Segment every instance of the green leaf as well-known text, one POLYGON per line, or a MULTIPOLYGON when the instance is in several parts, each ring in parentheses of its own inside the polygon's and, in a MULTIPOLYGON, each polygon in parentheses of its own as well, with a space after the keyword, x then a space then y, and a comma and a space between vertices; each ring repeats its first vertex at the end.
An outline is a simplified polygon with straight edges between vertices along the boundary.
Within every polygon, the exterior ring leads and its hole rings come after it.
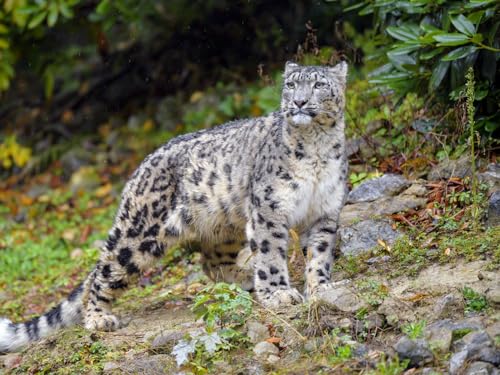
POLYGON ((71 18, 73 17, 73 13, 72 9, 68 6, 68 4, 64 2, 60 2, 59 5, 59 10, 62 15, 67 18, 71 18))
POLYGON ((49 27, 53 27, 56 23, 58 18, 58 10, 57 3, 53 2, 50 5, 47 20, 47 24, 49 27))
POLYGON ((468 43, 470 40, 468 36, 463 34, 457 33, 449 33, 445 34, 440 34, 433 36, 433 39, 437 41, 438 42, 437 46, 453 46, 462 45, 468 43))
POLYGON ((458 48, 453 50, 440 59, 443 61, 451 61, 463 58, 475 52, 478 48, 478 47, 471 45, 472 46, 467 46, 458 48))
POLYGON ((393 55, 405 55, 418 49, 421 48, 421 45, 417 43, 408 44, 406 43, 399 43, 401 44, 396 44, 393 49, 389 52, 393 55))
POLYGON ((455 18, 451 18, 451 21, 455 28, 463 34, 470 36, 474 35, 476 31, 474 26, 473 23, 464 16, 463 15, 459 15, 459 16, 455 18))
POLYGON ((429 51, 420 54, 420 59, 423 60, 429 60, 433 58, 444 51, 444 47, 435 47, 429 51))
POLYGON ((418 34, 419 33, 415 32, 415 29, 409 26, 391 26, 386 28, 387 33, 393 37, 394 38, 403 41, 417 40, 418 38, 418 34))
POLYGON ((359 8, 365 5, 364 1, 359 3, 355 4, 348 7, 344 8, 344 12, 346 12, 354 10, 359 8))
POLYGON ((432 91, 433 91, 438 88, 441 83, 443 80, 449 68, 450 64, 450 62, 446 61, 439 61, 434 67, 432 75, 429 82, 429 86, 432 91))
POLYGON ((42 11, 42 12, 33 17, 28 24, 28 29, 33 29, 39 25, 43 22, 47 15, 47 11, 42 11))

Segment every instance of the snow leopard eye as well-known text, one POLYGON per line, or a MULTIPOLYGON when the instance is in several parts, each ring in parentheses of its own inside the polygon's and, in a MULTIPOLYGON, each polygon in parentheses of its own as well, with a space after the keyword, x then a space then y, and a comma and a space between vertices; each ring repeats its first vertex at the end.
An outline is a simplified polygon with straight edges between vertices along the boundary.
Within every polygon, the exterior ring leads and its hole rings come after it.
POLYGON ((294 89, 295 87, 295 83, 290 81, 291 82, 287 82, 286 85, 286 87, 289 89, 294 89))
POLYGON ((314 85, 314 88, 317 89, 325 88, 327 84, 323 82, 318 81, 318 83, 317 81, 314 85))

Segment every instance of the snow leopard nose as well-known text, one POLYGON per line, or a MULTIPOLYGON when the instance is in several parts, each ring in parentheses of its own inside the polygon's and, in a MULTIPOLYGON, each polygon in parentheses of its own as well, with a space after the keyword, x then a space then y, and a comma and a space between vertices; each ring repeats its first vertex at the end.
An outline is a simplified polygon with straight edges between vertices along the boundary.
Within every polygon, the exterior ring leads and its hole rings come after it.
POLYGON ((295 105, 299 108, 302 108, 307 102, 307 100, 294 100, 295 105))

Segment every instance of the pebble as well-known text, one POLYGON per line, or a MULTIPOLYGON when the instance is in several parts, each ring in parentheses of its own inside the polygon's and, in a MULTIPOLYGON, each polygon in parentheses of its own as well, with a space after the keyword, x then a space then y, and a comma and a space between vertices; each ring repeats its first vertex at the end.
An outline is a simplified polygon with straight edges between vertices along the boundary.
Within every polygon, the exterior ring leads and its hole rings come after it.
POLYGON ((256 357, 265 357, 269 355, 278 355, 279 353, 279 349, 275 345, 270 343, 266 341, 261 341, 263 342, 260 342, 256 345, 255 346, 253 350, 256 357))

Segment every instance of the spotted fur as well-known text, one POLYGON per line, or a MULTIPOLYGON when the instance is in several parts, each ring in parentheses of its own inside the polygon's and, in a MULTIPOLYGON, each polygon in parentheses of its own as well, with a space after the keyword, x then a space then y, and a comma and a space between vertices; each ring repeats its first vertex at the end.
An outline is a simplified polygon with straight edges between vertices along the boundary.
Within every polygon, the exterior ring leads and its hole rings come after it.
POLYGON ((294 63, 286 63, 280 110, 264 117, 232 122, 215 128, 177 137, 147 157, 126 184, 114 223, 97 264, 82 284, 63 302, 42 316, 26 323, 14 324, 6 319, 0 320, 0 351, 12 351, 57 329, 80 322, 89 330, 112 330, 119 327, 119 320, 111 313, 111 303, 146 269, 164 255, 166 249, 178 243, 195 241, 201 244, 206 272, 212 279, 241 283, 246 289, 254 289, 260 302, 269 307, 274 308, 301 302, 304 298, 290 283, 287 261, 290 228, 298 229, 307 257, 305 295, 310 297, 329 282, 339 213, 345 199, 347 170, 344 133, 344 107, 347 66, 344 62, 334 67, 300 66, 294 63))

